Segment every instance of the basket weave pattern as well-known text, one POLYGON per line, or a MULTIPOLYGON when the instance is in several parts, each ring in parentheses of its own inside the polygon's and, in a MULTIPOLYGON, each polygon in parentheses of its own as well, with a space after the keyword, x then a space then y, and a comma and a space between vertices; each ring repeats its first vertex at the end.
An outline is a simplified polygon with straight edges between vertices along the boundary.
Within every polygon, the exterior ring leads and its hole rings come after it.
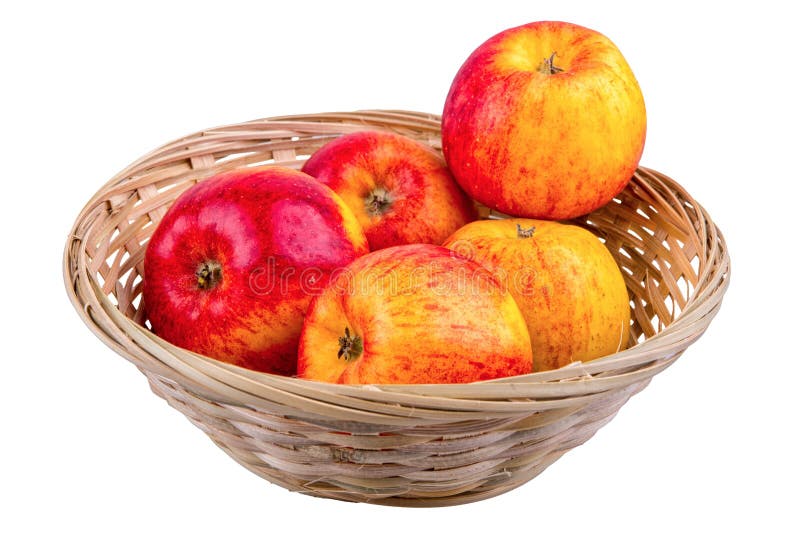
MULTIPOLYGON (((407 506, 441 506, 481 500, 507 491, 529 481, 568 450, 586 441, 657 374, 669 366, 703 333, 718 310, 729 281, 729 260, 724 240, 705 210, 676 182, 656 171, 640 168, 629 185, 611 204, 575 222, 601 236, 623 270, 632 303, 631 341, 628 348, 612 356, 555 370, 472 384, 356 386, 325 384, 254 372, 211 360, 168 344, 148 330, 140 303, 144 253, 147 240, 173 200, 196 182, 221 171, 248 165, 275 164, 298 168, 311 153, 336 136, 363 129, 388 129, 440 149, 439 116, 403 111, 370 111, 283 117, 255 121, 206 130, 165 145, 130 165, 103 187, 80 213, 65 248, 64 275, 70 299, 88 327, 104 342, 145 374, 153 391, 186 416, 237 462, 261 477, 291 490, 337 499, 407 506)), ((481 207, 483 217, 503 216, 481 207)))

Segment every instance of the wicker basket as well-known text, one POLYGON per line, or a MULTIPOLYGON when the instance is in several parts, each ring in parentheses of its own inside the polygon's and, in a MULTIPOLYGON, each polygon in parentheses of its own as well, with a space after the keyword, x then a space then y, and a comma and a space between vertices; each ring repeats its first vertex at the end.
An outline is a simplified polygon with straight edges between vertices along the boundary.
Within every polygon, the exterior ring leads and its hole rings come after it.
POLYGON ((530 480, 567 451, 586 441, 657 374, 672 364, 705 330, 718 310, 729 281, 729 260, 722 235, 701 206, 674 181, 655 171, 639 168, 630 184, 613 202, 577 222, 603 238, 623 269, 632 302, 631 343, 627 349, 601 359, 556 370, 479 383, 456 385, 379 386, 339 386, 259 373, 224 364, 170 345, 147 330, 139 303, 146 242, 173 199, 200 179, 233 167, 271 163, 298 168, 310 154, 337 135, 364 129, 390 129, 440 149, 439 116, 401 111, 370 111, 281 117, 210 129, 172 142, 143 157, 118 174, 91 199, 80 214, 65 246, 64 275, 70 299, 89 328, 112 349, 133 363, 146 375, 153 391, 186 416, 237 462, 267 480, 294 491, 330 498, 405 506, 442 506, 476 501, 503 493, 530 480))

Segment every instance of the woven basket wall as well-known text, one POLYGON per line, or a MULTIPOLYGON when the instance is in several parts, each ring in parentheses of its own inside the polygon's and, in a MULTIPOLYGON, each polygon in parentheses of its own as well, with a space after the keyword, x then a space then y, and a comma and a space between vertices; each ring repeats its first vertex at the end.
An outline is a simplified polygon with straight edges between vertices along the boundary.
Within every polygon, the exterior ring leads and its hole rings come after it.
MULTIPOLYGON (((625 351, 584 364, 494 381, 461 385, 347 386, 318 383, 253 372, 211 360, 166 343, 146 329, 140 304, 144 252, 148 238, 174 198, 199 180, 230 168, 268 163, 300 168, 304 159, 335 136, 363 129, 389 129, 440 149, 438 116, 402 111, 371 111, 271 118, 211 129, 169 143, 133 163, 100 189, 81 212, 68 239, 64 259, 64 275, 70 299, 92 332, 146 375, 153 391, 182 413, 241 465, 267 480, 294 491, 338 499, 408 506, 439 506, 477 501, 511 490, 536 476, 568 450, 585 442, 658 373, 670 366, 706 329, 719 308, 729 280, 729 259, 721 233, 701 206, 678 183, 653 170, 640 168, 627 188, 611 204, 577 221, 603 238, 624 272, 632 303, 631 344, 625 351)), ((502 216, 483 209, 484 217, 502 216)))

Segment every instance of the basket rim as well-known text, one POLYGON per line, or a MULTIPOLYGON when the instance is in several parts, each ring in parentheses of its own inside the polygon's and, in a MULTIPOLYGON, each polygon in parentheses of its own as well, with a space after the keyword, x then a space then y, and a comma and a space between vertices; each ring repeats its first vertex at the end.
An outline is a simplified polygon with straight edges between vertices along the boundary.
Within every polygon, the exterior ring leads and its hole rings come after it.
MULTIPOLYGON (((93 195, 76 218, 65 245, 62 264, 64 281, 69 298, 82 320, 97 337, 113 350, 135 364, 146 374, 152 373, 190 388, 197 387, 210 397, 216 397, 223 402, 244 405, 258 405, 280 391, 280 402, 291 402, 291 395, 320 398, 320 404, 350 399, 380 399, 384 404, 393 402, 410 403, 423 397, 435 407, 437 398, 442 400, 442 409, 467 412, 497 410, 504 414, 508 405, 514 405, 508 412, 517 413, 535 406, 542 409, 549 399, 579 398, 583 399, 650 378, 673 363, 687 347, 703 334, 718 310, 730 282, 730 258, 722 233, 702 206, 692 199, 692 207, 706 224, 698 229, 705 239, 711 272, 699 273, 705 284, 692 292, 685 308, 663 329, 634 346, 588 362, 577 362, 558 369, 478 382, 460 384, 356 385, 333 384, 258 372, 224 363, 170 344, 124 315, 105 294, 93 276, 89 276, 82 248, 82 236, 98 220, 91 217, 101 208, 108 193, 130 173, 167 147, 181 147, 200 137, 212 137, 220 130, 289 126, 310 128, 336 120, 344 120, 343 130, 373 128, 385 121, 402 126, 412 120, 437 133, 440 116, 428 113, 396 110, 360 111, 281 116, 255 120, 197 132, 177 139, 140 157, 113 177, 93 195), (130 353, 135 344, 153 360, 144 365, 130 353), (128 337, 131 344, 121 344, 110 331, 116 329, 128 337), (613 372, 629 368, 634 371, 613 372), (94 302, 88 301, 85 296, 93 297, 94 302)), ((640 166, 629 187, 649 188, 648 179, 654 179, 686 198, 691 197, 680 184, 655 170, 640 166)))

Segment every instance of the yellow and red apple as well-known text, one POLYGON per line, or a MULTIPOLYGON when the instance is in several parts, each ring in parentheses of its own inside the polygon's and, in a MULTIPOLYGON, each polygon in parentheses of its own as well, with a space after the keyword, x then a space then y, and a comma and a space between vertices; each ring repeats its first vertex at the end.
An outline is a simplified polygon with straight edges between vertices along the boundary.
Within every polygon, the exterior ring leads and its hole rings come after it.
POLYGON ((224 361, 252 369, 289 375, 296 371, 296 352, 304 314, 313 295, 321 290, 334 270, 344 266, 369 251, 366 237, 354 215, 334 192, 310 176, 289 168, 267 167, 234 171, 211 177, 190 188, 176 199, 155 230, 146 250, 143 297, 147 317, 155 334, 176 345, 224 361))
POLYGON ((524 217, 551 219, 567 219, 585 214, 609 202, 630 180, 639 162, 645 142, 646 114, 642 93, 633 72, 620 51, 607 37, 593 30, 567 22, 541 21, 505 30, 487 40, 470 55, 455 76, 445 102, 442 118, 442 147, 448 166, 461 187, 473 198, 504 213, 524 217))
POLYGON ((357 258, 349 267, 337 273, 323 292, 312 300, 303 328, 298 352, 298 375, 303 378, 336 383, 356 384, 383 383, 463 383, 515 375, 531 372, 533 365, 529 335, 523 316, 511 295, 489 270, 442 247, 428 244, 413 244, 385 248, 357 258))
POLYGON ((408 137, 386 131, 363 131, 342 136, 328 143, 312 154, 303 166, 303 170, 334 190, 350 208, 364 229, 372 251, 390 246, 414 243, 441 244, 447 236, 464 224, 476 218, 474 206, 453 179, 442 157, 431 148, 408 137))
POLYGON ((476 261, 494 273, 514 297, 525 319, 532 344, 535 371, 555 369, 576 361, 587 361, 613 353, 628 346, 630 315, 629 297, 621 271, 608 249, 594 234, 578 226, 554 221, 523 219, 477 220, 463 227, 448 238, 444 245, 464 257, 476 261))

